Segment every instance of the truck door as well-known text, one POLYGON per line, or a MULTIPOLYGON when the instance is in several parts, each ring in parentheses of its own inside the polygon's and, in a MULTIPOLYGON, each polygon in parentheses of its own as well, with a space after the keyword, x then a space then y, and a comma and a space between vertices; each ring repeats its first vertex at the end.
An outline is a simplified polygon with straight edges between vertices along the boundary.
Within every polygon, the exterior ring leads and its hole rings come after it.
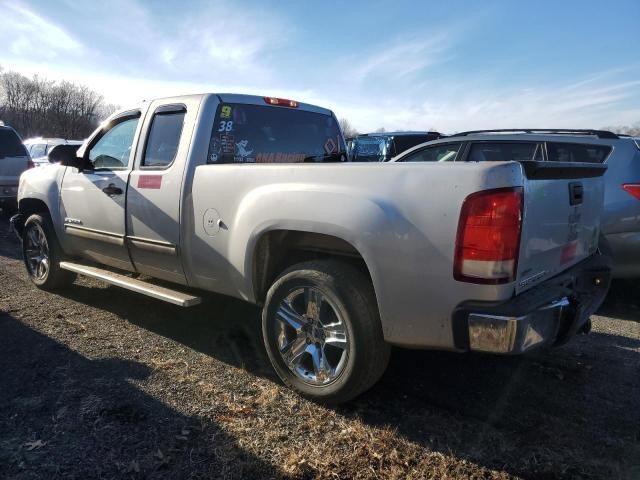
POLYGON ((142 127, 141 137, 144 143, 136 155, 136 168, 131 174, 127 200, 127 237, 131 258, 138 272, 178 283, 186 283, 180 256, 180 215, 185 167, 197 107, 187 97, 184 103, 169 103, 165 100, 155 102, 150 105, 149 112, 142 127))
POLYGON ((64 244, 71 252, 107 265, 130 270, 132 267, 125 241, 125 202, 128 179, 133 159, 132 148, 140 117, 140 110, 127 112, 115 118, 93 138, 85 151, 83 156, 91 167, 80 172, 77 168, 67 167, 64 176, 61 189, 61 210, 64 221, 64 244))

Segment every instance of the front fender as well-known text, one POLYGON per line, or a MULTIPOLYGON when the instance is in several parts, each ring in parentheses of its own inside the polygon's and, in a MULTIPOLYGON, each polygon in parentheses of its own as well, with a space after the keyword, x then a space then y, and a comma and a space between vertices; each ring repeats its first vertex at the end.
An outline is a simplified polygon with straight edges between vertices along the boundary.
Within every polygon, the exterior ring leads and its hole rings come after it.
POLYGON ((60 188, 66 167, 57 164, 54 164, 28 170, 21 175, 19 184, 18 195, 18 205, 24 204, 23 201, 29 199, 37 200, 45 204, 49 212, 57 235, 59 239, 63 239, 63 224, 60 211, 60 188))

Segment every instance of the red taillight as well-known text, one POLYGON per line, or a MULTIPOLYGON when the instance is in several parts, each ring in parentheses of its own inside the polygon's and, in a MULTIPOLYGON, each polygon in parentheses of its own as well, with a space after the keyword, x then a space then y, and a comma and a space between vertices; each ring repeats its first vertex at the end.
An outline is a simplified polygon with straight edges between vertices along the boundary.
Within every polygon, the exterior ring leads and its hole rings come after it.
POLYGON ((264 100, 267 104, 279 106, 284 106, 293 108, 297 108, 299 103, 293 100, 273 97, 264 97, 264 100))
POLYGON ((463 203, 459 222, 455 249, 454 276, 456 280, 474 283, 484 283, 497 284, 510 282, 514 279, 519 251, 522 216, 522 188, 508 188, 483 191, 468 196, 463 203))
POLYGON ((623 189, 630 194, 635 197, 635 198, 640 199, 640 184, 623 184, 623 189))

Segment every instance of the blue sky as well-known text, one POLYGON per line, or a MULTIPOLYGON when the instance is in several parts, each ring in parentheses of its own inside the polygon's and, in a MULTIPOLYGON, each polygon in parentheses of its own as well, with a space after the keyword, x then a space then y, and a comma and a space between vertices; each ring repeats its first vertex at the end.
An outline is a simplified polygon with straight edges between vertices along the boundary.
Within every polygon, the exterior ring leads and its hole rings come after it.
POLYGON ((431 2, 379 1, 362 2, 188 1, 146 1, 114 0, 106 2, 0 0, 0 64, 4 69, 86 84, 103 94, 108 101, 124 106, 146 98, 204 91, 250 93, 283 96, 332 108, 339 117, 347 117, 359 130, 436 128, 444 132, 476 128, 525 127, 601 127, 607 125, 627 125, 640 122, 640 1, 521 1, 431 2))

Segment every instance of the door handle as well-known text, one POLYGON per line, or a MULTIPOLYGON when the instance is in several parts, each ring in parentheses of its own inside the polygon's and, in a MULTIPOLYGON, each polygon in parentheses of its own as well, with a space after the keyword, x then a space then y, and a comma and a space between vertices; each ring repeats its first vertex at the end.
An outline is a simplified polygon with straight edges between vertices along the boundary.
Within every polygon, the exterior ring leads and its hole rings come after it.
POLYGON ((103 192, 109 196, 120 195, 124 192, 121 188, 117 187, 113 184, 109 184, 108 186, 102 189, 103 192))

